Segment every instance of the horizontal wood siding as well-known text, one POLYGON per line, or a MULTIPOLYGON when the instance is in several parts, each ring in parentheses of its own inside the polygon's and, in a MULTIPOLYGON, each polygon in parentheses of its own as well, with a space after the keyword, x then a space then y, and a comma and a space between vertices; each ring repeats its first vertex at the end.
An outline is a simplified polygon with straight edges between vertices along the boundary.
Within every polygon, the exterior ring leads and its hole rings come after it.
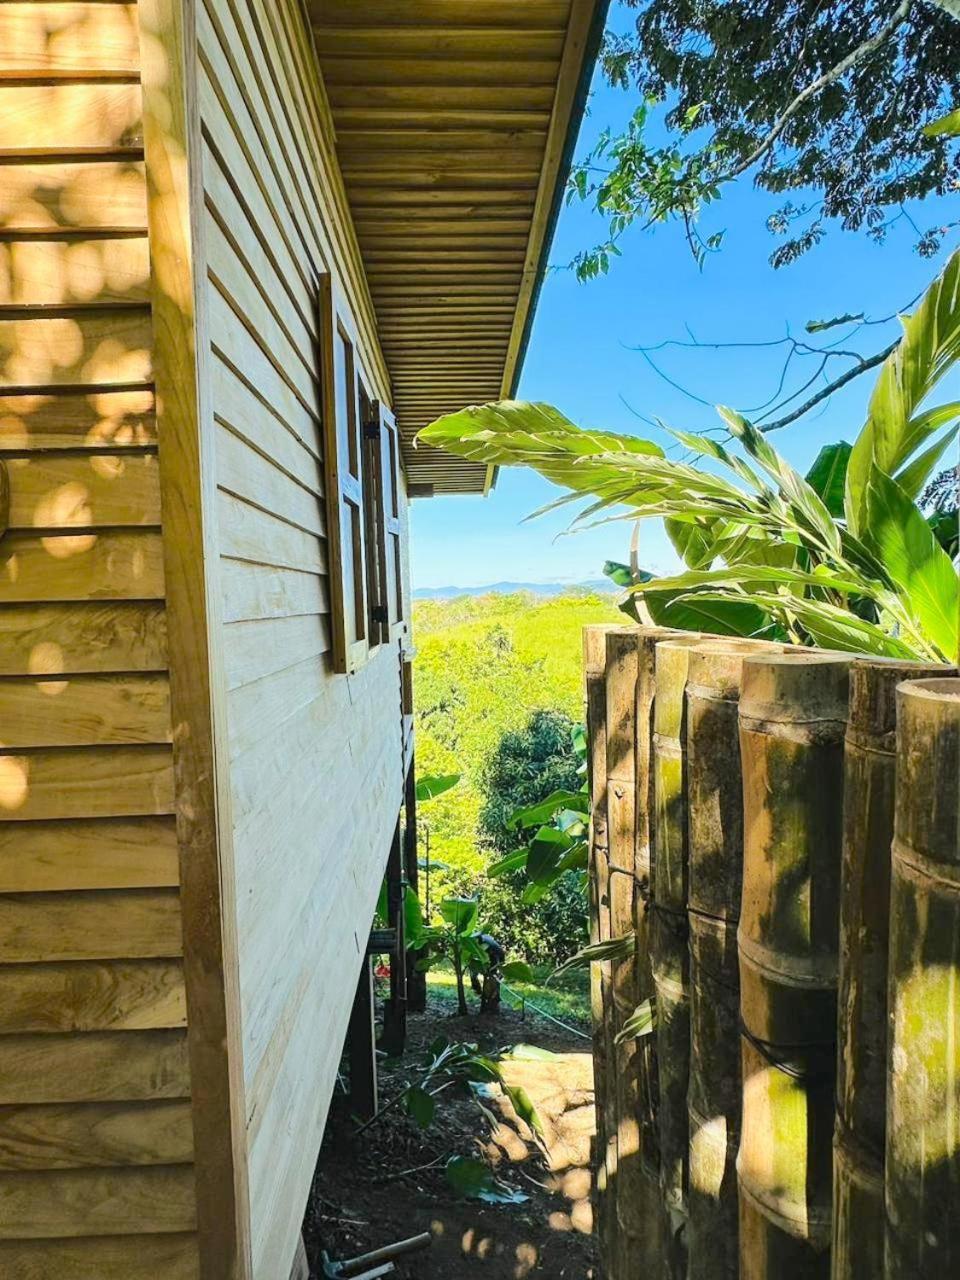
POLYGON ((292 1259, 334 1083, 354 988, 401 800, 399 662, 396 643, 381 647, 354 676, 333 675, 318 349, 320 278, 331 273, 338 310, 351 328, 367 391, 387 404, 390 399, 370 305, 332 149, 325 103, 300 8, 293 0, 203 0, 199 5, 200 83, 210 339, 210 392, 215 425, 216 506, 226 682, 253 1260, 256 1280, 285 1276, 292 1259))
POLYGON ((192 1134, 172 769, 161 517, 152 377, 152 336, 136 4, 6 0, 0 4, 0 458, 10 483, 9 531, 0 539, 0 1218, 0 1275, 18 1280, 63 1276, 68 1280, 197 1280, 192 1134))

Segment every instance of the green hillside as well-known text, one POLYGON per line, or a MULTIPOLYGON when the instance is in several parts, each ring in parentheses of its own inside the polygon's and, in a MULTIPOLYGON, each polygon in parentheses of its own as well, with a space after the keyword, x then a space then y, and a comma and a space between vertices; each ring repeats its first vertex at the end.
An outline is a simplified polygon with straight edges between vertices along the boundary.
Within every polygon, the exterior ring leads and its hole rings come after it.
POLYGON ((462 773, 460 786, 422 808, 422 817, 430 832, 431 856, 475 877, 482 871, 489 857, 477 847, 477 821, 482 799, 478 787, 482 769, 504 732, 520 728, 534 709, 559 709, 578 721, 582 718, 581 632, 586 624, 622 620, 611 596, 579 592, 546 598, 527 593, 419 601, 414 604, 415 690, 417 709, 417 768, 419 774, 462 773))

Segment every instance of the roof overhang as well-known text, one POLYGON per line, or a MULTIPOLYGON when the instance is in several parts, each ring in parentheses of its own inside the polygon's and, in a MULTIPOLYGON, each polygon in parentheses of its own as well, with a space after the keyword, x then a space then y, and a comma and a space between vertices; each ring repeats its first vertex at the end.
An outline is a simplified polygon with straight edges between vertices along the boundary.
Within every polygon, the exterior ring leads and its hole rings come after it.
POLYGON ((411 488, 420 493, 485 493, 495 481, 494 469, 412 444, 417 431, 445 412, 515 394, 609 0, 307 0, 319 59, 332 109, 338 155, 375 309, 411 488))

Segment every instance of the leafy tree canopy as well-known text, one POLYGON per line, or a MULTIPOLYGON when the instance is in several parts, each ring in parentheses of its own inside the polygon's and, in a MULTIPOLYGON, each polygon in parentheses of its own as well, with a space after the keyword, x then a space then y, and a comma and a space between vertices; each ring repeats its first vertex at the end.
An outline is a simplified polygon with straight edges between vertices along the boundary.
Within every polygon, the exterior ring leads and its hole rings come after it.
MULTIPOLYGON (((638 89, 645 102, 621 132, 605 132, 592 152, 573 169, 571 194, 592 201, 608 220, 609 240, 575 259, 581 279, 606 271, 621 234, 632 225, 680 219, 698 259, 721 246, 722 232, 704 239, 696 227, 702 207, 718 198, 724 184, 752 170, 756 185, 780 199, 768 217, 768 229, 782 239, 770 258, 774 266, 787 264, 819 242, 831 220, 882 240, 893 221, 910 216, 906 203, 955 189, 960 181, 960 160, 955 138, 922 129, 960 102, 960 24, 938 0, 622 0, 637 15, 632 31, 607 37, 600 61, 610 83, 638 89), (664 103, 667 141, 651 142, 648 109, 664 103)), ((915 225, 919 252, 935 254, 947 227, 915 225)))

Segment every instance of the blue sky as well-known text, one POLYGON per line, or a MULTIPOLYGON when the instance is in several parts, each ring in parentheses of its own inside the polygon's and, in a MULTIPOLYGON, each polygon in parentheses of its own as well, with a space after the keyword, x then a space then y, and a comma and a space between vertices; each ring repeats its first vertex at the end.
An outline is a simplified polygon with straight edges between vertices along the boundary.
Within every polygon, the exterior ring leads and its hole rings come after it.
MULTIPOLYGON (((576 423, 664 439, 632 411, 692 431, 718 422, 713 409, 692 400, 659 377, 635 348, 688 337, 688 326, 701 342, 766 341, 790 333, 803 339, 805 321, 850 313, 882 318, 903 307, 931 281, 953 242, 934 260, 920 258, 913 247, 918 236, 904 219, 893 229, 883 247, 831 224, 824 242, 793 265, 774 272, 767 261, 776 243, 764 225, 777 200, 742 181, 731 186, 703 223, 705 234, 725 228, 724 248, 699 271, 677 225, 626 236, 609 276, 581 286, 569 270, 552 270, 544 284, 519 391, 520 398, 552 402, 576 423)), ((413 586, 478 585, 499 581, 574 582, 599 577, 604 559, 627 559, 630 525, 617 523, 567 537, 568 511, 521 524, 528 514, 559 493, 529 470, 502 468, 497 485, 489 497, 433 498, 411 504, 413 586)), ((663 350, 652 357, 667 375, 710 404, 727 403, 745 412, 774 395, 785 351, 784 349, 663 350)), ((861 425, 875 374, 867 373, 809 417, 774 434, 773 443, 798 467, 805 470, 824 442, 854 438, 861 425)), ((560 265, 603 237, 603 224, 583 205, 570 205, 561 213, 550 261, 560 265)), ((605 124, 622 125, 635 104, 629 95, 600 84, 597 77, 581 136, 581 151, 605 124)), ((647 521, 641 532, 641 562, 655 571, 669 570, 678 562, 658 522, 647 521)), ((864 329, 842 345, 868 353, 883 347, 896 333, 896 323, 864 329)), ((922 228, 956 215, 946 201, 927 201, 912 211, 922 228)))

